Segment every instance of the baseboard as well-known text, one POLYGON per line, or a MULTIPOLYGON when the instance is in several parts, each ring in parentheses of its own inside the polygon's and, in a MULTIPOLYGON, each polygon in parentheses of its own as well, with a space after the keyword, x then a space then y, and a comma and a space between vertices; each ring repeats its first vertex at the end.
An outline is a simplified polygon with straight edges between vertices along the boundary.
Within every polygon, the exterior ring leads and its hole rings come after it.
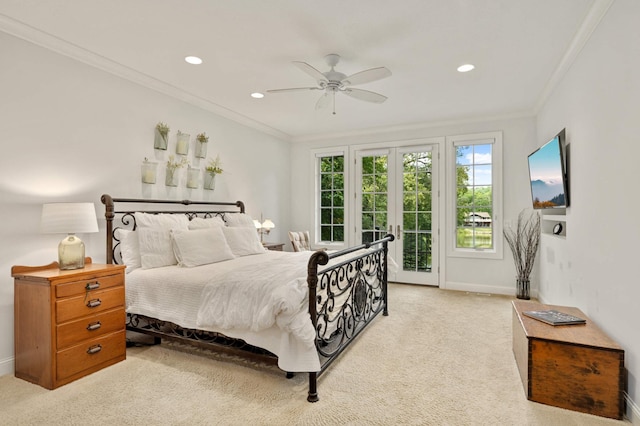
MULTIPOLYGON (((515 296, 515 282, 513 288, 501 286, 494 286, 479 284, 456 282, 448 281, 442 286, 441 284, 440 288, 448 290, 462 291, 466 292, 484 294, 493 294, 511 296, 515 296)), ((531 290, 531 298, 537 298, 537 290, 531 290)))
POLYGON ((0 376, 6 375, 10 374, 13 375, 15 371, 15 366, 14 359, 12 356, 11 358, 7 358, 2 360, 0 360, 0 376))
POLYGON ((626 405, 626 409, 625 418, 629 420, 632 425, 636 426, 640 426, 640 406, 631 400, 630 396, 625 391, 624 396, 626 405))

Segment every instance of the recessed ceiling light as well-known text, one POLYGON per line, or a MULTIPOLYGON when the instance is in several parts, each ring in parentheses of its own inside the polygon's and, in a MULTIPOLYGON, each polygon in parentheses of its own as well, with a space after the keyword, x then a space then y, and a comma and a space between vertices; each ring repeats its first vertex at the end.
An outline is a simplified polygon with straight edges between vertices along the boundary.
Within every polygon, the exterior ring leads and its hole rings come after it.
POLYGON ((474 65, 470 64, 466 64, 459 66, 457 69, 457 71, 462 72, 467 72, 472 70, 476 67, 474 65))
POLYGON ((252 92, 250 96, 253 98, 258 99, 264 98, 264 94, 263 93, 255 92, 253 94, 252 92))
POLYGON ((186 58, 185 56, 185 61, 190 64, 197 65, 202 64, 203 60, 201 58, 194 56, 187 56, 186 58))

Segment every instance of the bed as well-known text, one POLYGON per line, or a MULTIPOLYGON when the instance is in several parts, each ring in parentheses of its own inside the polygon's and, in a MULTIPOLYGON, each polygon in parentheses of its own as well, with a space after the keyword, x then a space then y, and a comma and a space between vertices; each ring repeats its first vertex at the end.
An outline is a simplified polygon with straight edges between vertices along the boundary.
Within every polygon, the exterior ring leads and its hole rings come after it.
POLYGON ((126 264, 126 305, 128 330, 153 336, 155 344, 167 339, 278 365, 290 378, 295 373, 309 373, 308 402, 318 402, 317 379, 379 314, 388 315, 387 300, 388 244, 395 239, 392 234, 373 242, 338 251, 281 252, 264 250, 242 202, 224 202, 115 198, 105 193, 100 199, 105 206, 107 263, 126 264))

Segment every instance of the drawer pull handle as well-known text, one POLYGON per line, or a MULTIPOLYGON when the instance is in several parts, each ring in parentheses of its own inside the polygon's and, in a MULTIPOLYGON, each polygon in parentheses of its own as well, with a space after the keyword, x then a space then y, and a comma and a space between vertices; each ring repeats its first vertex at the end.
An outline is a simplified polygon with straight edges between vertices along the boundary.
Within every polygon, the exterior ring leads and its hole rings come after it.
POLYGON ((88 291, 97 289, 100 287, 100 283, 96 281, 97 282, 88 283, 86 284, 85 289, 88 291))
POLYGON ((89 355, 95 354, 101 351, 102 350, 102 346, 100 344, 89 347, 87 350, 87 354, 91 354, 89 355))
POLYGON ((94 322, 87 325, 86 329, 89 331, 93 331, 98 329, 101 328, 101 324, 100 321, 96 321, 98 322, 94 322))
POLYGON ((92 308, 100 306, 101 304, 102 303, 100 299, 91 299, 93 300, 89 300, 86 305, 87 307, 92 308))

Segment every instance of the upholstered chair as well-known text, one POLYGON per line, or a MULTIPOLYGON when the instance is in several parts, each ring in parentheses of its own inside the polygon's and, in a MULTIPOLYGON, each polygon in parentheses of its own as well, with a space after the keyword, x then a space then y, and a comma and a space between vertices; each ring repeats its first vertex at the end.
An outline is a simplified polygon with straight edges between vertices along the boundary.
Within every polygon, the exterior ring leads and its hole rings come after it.
POLYGON ((311 250, 310 244, 309 231, 289 231, 289 237, 292 244, 293 249, 295 252, 306 251, 311 250))

